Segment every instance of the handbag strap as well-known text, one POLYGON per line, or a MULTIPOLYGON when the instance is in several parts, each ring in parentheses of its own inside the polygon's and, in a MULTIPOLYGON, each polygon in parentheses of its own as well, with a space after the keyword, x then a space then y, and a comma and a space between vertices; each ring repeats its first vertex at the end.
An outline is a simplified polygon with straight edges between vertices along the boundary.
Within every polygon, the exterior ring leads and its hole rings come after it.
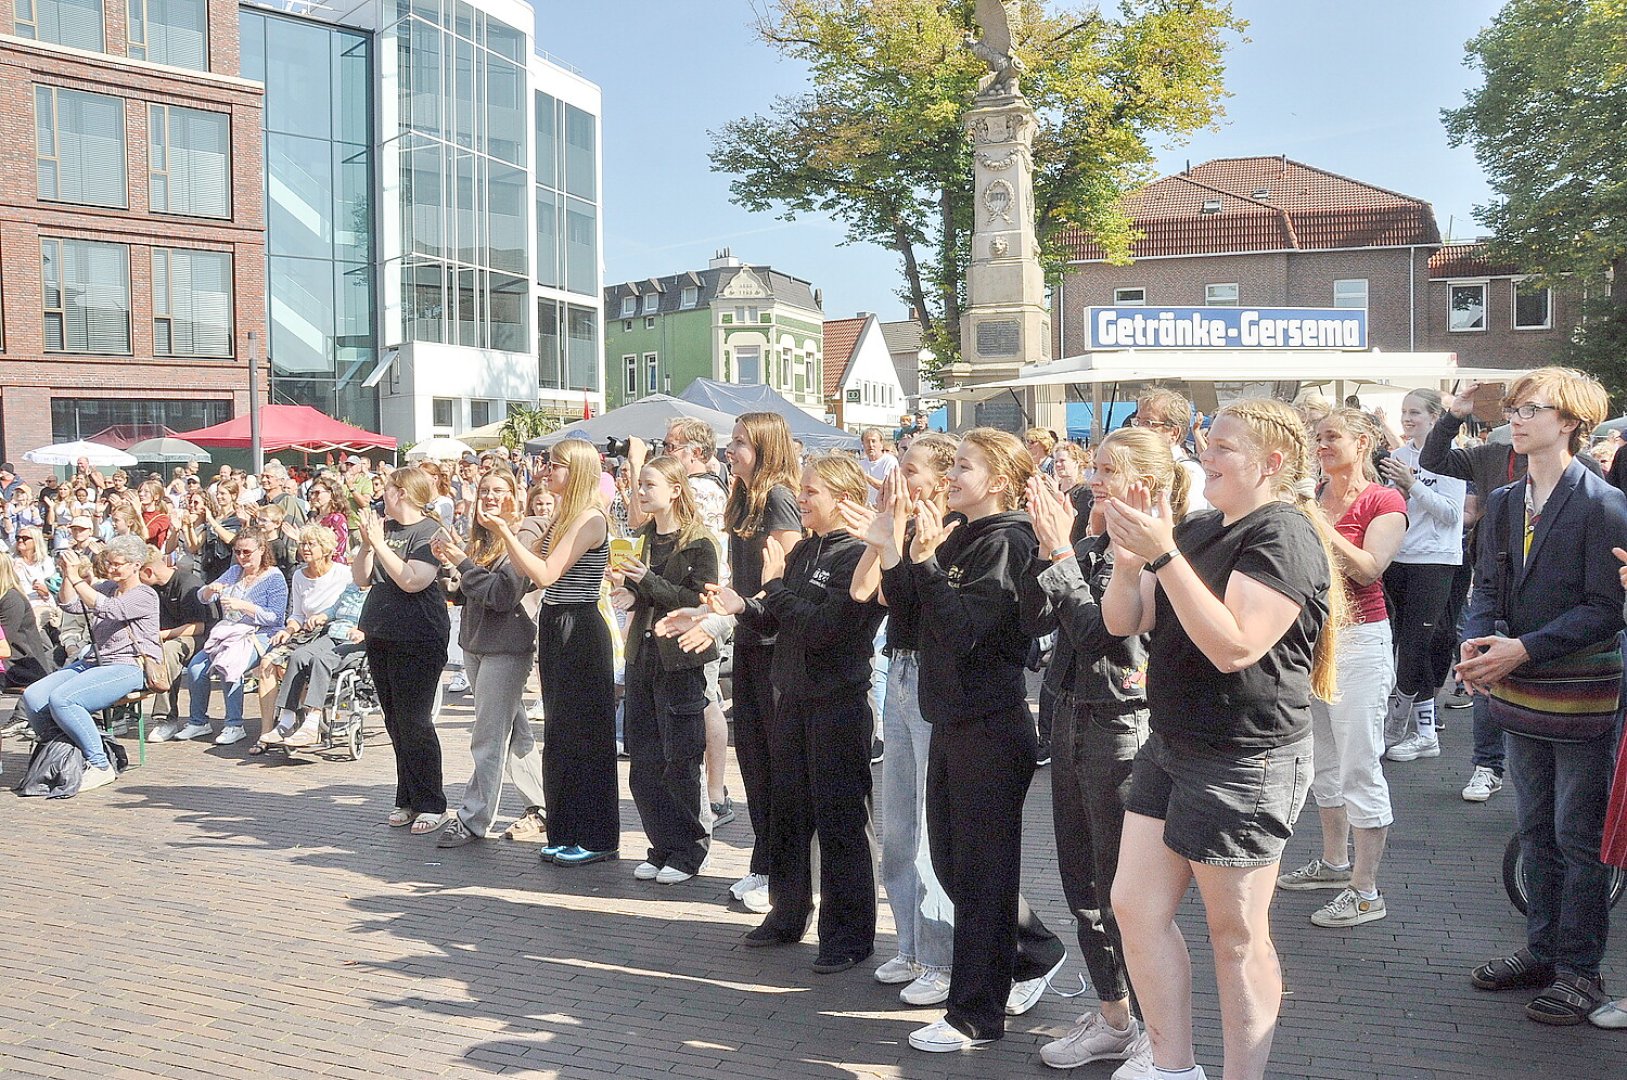
POLYGON ((1511 576, 1511 553, 1509 549, 1510 530, 1508 520, 1508 508, 1506 504, 1497 515, 1495 537, 1497 544, 1496 559, 1499 570, 1499 598, 1497 621, 1505 634, 1512 634, 1509 620, 1511 576))

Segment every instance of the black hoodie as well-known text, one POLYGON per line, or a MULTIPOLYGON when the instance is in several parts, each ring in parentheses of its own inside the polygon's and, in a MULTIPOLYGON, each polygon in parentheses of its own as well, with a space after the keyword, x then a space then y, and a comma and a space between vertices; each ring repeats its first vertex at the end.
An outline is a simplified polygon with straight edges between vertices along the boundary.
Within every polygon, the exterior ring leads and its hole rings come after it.
MULTIPOLYGON (((1024 707, 1026 692, 1024 665, 1033 634, 1022 623, 1018 600, 1022 580, 1038 550, 1030 519, 1020 511, 1006 511, 968 523, 959 514, 950 517, 961 522, 945 539, 934 556, 918 564, 905 557, 919 610, 920 640, 920 704, 923 717, 933 724, 976 720, 1024 707)), ((887 589, 888 602, 894 602, 894 590, 887 589)))
POLYGON ((790 550, 783 578, 766 583, 761 599, 750 598, 739 620, 748 628, 766 638, 777 634, 770 675, 773 686, 782 694, 795 695, 799 702, 842 695, 863 695, 869 692, 875 633, 885 611, 877 603, 856 603, 849 595, 852 577, 865 550, 864 542, 842 531, 828 535, 805 537, 790 550))

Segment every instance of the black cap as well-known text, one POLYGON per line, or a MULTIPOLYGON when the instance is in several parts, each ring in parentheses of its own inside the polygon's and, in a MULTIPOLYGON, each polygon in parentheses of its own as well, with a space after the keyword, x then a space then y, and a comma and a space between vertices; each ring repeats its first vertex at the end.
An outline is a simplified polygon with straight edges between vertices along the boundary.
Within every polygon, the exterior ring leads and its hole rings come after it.
POLYGON ((16 474, 16 468, 14 464, 10 462, 0 463, 0 471, 16 474))

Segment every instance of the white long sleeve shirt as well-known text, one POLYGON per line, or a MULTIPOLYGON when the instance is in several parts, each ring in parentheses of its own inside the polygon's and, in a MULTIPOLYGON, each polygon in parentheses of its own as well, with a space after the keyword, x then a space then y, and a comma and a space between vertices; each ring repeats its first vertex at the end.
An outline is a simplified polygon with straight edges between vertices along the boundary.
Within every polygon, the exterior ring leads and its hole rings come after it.
POLYGON ((1420 451, 1409 442, 1394 451, 1393 456, 1414 470, 1417 479, 1407 496, 1408 530, 1394 561, 1409 564, 1461 565, 1463 556, 1463 524, 1467 485, 1463 479, 1442 476, 1419 467, 1420 451))

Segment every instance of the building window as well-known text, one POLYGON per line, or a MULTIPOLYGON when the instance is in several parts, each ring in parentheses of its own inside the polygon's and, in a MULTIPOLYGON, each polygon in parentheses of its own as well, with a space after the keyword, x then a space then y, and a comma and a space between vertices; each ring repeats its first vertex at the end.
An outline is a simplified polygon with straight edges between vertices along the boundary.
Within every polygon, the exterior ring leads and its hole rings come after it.
POLYGON ((656 319, 652 316, 647 316, 644 320, 644 329, 654 329, 656 324, 656 319))
POLYGON ((16 32, 18 36, 96 52, 105 52, 104 20, 101 0, 17 0, 15 11, 16 32))
POLYGON ((633 320, 627 318, 622 324, 623 332, 632 332, 634 329, 634 325, 633 320))
POLYGON ((535 407, 531 404, 526 402, 514 401, 507 401, 505 408, 505 417, 520 415, 524 411, 535 407))
POLYGON ((149 164, 151 172, 149 204, 153 212, 193 216, 227 218, 231 216, 230 170, 230 123, 228 114, 154 104, 150 106, 149 141, 149 164))
POLYGON ((125 161, 125 119, 123 98, 47 86, 35 86, 37 177, 40 199, 122 208, 128 207, 125 161))
POLYGON ((1239 306, 1239 287, 1237 283, 1212 283, 1205 286, 1205 306, 1239 306))
POLYGON ((637 313, 637 296, 624 296, 622 299, 620 313, 624 319, 637 313))
POLYGON ((154 248, 152 254, 153 279, 154 355, 227 358, 233 356, 232 258, 227 252, 154 248))
POLYGON ((1484 331, 1487 327, 1486 318, 1486 283, 1473 283, 1469 284, 1454 284, 1449 286, 1448 330, 1452 332, 1484 331))
POLYGON ((1115 288, 1114 293, 1114 306, 1144 306, 1146 302, 1146 290, 1142 288, 1115 288))
POLYGON ((42 238, 42 272, 44 348, 50 352, 105 354, 131 354, 129 251, 125 245, 42 238))
POLYGON ((127 34, 130 58, 206 71, 208 66, 206 0, 128 0, 127 34))
POLYGON ((624 367, 624 397, 630 399, 638 396, 638 359, 636 355, 624 355, 622 359, 624 367))
POLYGON ((1515 281, 1513 285, 1514 300, 1513 309, 1513 328, 1518 329, 1551 329, 1551 290, 1515 281))
POLYGON ((94 398, 52 397, 50 404, 52 440, 59 443, 93 438, 111 427, 163 429, 187 431, 228 421, 234 415, 230 399, 163 399, 122 397, 94 398))
POLYGON ((432 398, 432 426, 442 428, 452 428, 454 424, 454 418, 458 403, 456 399, 438 398, 432 398))
POLYGON ((1333 282, 1333 304, 1334 308, 1366 309, 1368 305, 1368 279, 1340 279, 1333 282))
POLYGON ((652 293, 644 294, 642 310, 645 315, 652 314, 658 311, 659 305, 659 293, 652 293))
POLYGON ((681 291, 681 296, 680 309, 691 309, 697 306, 699 289, 695 286, 684 286, 681 291))
POLYGON ((492 422, 492 402, 485 400, 470 400, 470 428, 476 428, 483 427, 492 422))
POLYGON ((646 393, 654 394, 659 390, 658 376, 658 355, 654 353, 646 353, 644 357, 646 372, 646 393))

